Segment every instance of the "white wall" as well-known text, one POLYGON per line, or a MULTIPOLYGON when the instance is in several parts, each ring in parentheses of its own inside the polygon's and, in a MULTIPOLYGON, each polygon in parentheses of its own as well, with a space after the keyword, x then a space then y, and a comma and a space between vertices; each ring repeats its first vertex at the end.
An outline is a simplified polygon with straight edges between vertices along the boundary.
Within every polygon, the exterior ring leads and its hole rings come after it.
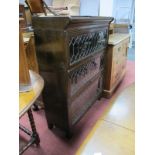
POLYGON ((98 16, 99 14, 99 6, 100 0, 80 0, 80 15, 83 16, 98 16))
POLYGON ((51 6, 52 4, 52 0, 43 0, 45 1, 47 5, 51 6))
POLYGON ((113 14, 113 1, 115 0, 100 0, 100 14, 98 15, 103 16, 112 16, 113 14))
POLYGON ((114 0, 114 4, 113 15, 116 19, 129 19, 130 21, 134 20, 131 18, 133 18, 134 4, 134 0, 114 0))

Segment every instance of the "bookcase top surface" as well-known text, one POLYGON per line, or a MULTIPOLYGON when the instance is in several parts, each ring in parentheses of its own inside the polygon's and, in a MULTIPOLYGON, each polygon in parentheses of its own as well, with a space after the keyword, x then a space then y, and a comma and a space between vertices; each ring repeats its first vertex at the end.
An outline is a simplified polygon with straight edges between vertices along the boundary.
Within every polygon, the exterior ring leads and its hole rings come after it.
POLYGON ((54 26, 56 28, 63 28, 61 29, 65 28, 71 24, 77 24, 77 23, 82 25, 85 24, 94 24, 103 23, 108 24, 112 21, 113 21, 114 18, 112 17, 93 16, 42 16, 38 17, 34 17, 32 18, 32 22, 33 26, 38 27, 36 26, 41 27, 39 26, 43 27, 46 26, 46 27, 50 26, 50 27, 54 26))
POLYGON ((35 16, 32 18, 43 18, 47 19, 48 18, 58 20, 62 19, 69 20, 95 20, 93 19, 98 20, 112 20, 113 18, 114 17, 100 16, 35 16))

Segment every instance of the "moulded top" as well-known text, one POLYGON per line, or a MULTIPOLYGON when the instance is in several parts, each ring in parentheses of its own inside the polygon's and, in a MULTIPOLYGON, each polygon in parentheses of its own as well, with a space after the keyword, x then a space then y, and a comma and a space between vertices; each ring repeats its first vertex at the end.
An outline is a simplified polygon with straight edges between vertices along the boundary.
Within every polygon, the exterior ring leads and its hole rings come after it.
POLYGON ((46 26, 47 27, 52 27, 58 29, 63 29, 67 27, 68 25, 73 24, 79 23, 80 24, 90 24, 99 23, 97 22, 102 23, 108 23, 108 24, 115 18, 111 17, 94 16, 42 16, 38 17, 33 17, 32 19, 32 23, 34 27, 42 27, 42 28, 46 26))

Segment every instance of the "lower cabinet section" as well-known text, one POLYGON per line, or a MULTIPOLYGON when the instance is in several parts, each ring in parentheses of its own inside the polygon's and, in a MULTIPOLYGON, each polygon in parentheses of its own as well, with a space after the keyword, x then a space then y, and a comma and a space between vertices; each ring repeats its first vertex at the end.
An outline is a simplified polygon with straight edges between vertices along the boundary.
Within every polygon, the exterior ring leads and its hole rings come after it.
POLYGON ((109 35, 109 41, 107 50, 105 60, 106 63, 105 68, 105 78, 103 92, 104 97, 105 97, 109 98, 112 94, 120 82, 123 78, 125 74, 127 57, 128 48, 129 40, 129 34, 121 34, 116 33, 109 35))
POLYGON ((80 88, 80 91, 78 91, 71 97, 67 98, 67 94, 70 95, 69 88, 66 95, 60 91, 59 88, 61 89, 60 84, 63 81, 59 81, 57 78, 53 77, 56 75, 49 73, 42 73, 46 82, 46 84, 45 88, 43 92, 43 96, 45 104, 45 109, 47 120, 47 121, 49 128, 53 128, 53 125, 59 128, 68 133, 71 133, 73 127, 80 119, 86 112, 97 99, 98 99, 102 92, 101 84, 99 83, 102 83, 101 73, 99 71, 99 73, 86 82, 88 83, 84 85, 80 88), (51 79, 53 80, 51 82, 50 78, 51 79), (54 89, 50 88, 55 88, 55 91, 54 89))
POLYGON ((89 86, 85 88, 86 89, 81 92, 83 93, 81 93, 77 96, 76 97, 71 103, 69 110, 69 112, 71 120, 71 124, 74 125, 79 119, 87 110, 97 99, 99 97, 99 93, 101 93, 101 92, 98 86, 99 80, 99 75, 94 79, 90 80, 89 85, 89 86))
MULTIPOLYGON (((47 121, 49 128, 51 128, 55 126, 60 129, 61 129, 67 133, 71 133, 73 127, 80 119, 97 99, 101 96, 102 92, 102 88, 103 78, 101 72, 103 72, 104 68, 102 66, 102 62, 104 54, 102 52, 98 52, 91 57, 70 69, 66 71, 64 69, 58 68, 55 70, 43 71, 39 71, 43 78, 44 76, 45 86, 43 92, 43 97, 45 104, 45 110, 47 121)), ((46 66, 48 63, 47 61, 46 66)))

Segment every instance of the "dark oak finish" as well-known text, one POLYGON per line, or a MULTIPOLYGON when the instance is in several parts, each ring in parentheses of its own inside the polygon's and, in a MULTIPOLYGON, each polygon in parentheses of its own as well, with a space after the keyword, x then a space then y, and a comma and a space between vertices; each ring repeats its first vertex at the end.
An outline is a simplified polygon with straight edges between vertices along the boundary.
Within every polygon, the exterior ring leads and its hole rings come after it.
POLYGON ((33 17, 32 24, 33 24, 36 47, 38 61, 40 73, 45 81, 45 87, 43 91, 43 98, 45 105, 45 110, 47 121, 49 128, 53 128, 53 125, 63 130, 68 134, 70 134, 74 125, 75 125, 97 99, 98 99, 102 92, 102 88, 103 78, 101 75, 104 69, 104 55, 108 40, 108 35, 109 25, 113 18, 107 17, 65 17, 62 16, 58 17, 33 17))

